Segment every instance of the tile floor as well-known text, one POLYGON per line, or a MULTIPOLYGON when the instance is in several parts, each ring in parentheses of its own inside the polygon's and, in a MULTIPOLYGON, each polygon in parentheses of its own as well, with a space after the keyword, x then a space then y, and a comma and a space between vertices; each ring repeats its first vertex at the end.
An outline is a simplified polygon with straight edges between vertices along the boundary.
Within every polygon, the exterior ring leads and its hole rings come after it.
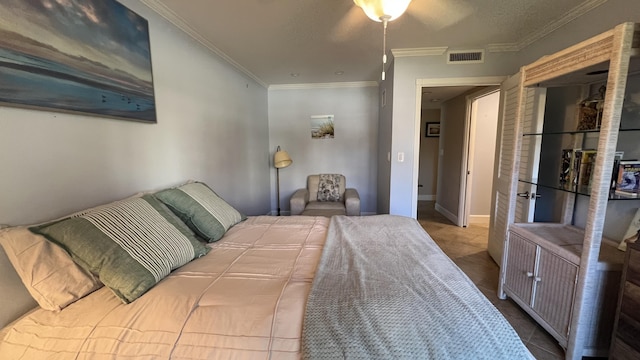
POLYGON ((418 220, 423 227, 448 256, 461 268, 513 326, 531 352, 538 360, 557 359, 564 359, 564 351, 553 338, 516 304, 511 299, 503 300, 498 299, 497 294, 498 275, 499 269, 497 265, 490 257, 487 251, 488 226, 478 225, 472 225, 466 228, 457 227, 435 210, 433 201, 419 201, 418 210, 418 220))

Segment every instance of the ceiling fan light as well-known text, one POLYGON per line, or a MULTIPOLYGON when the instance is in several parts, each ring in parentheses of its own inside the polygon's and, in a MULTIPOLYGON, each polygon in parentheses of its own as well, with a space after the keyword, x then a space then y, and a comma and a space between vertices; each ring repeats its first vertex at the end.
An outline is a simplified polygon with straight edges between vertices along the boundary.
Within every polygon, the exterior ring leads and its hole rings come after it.
POLYGON ((361 7, 367 16, 374 21, 381 22, 384 15, 389 17, 388 21, 392 21, 402 15, 406 10, 411 0, 354 0, 354 2, 357 6, 361 7))

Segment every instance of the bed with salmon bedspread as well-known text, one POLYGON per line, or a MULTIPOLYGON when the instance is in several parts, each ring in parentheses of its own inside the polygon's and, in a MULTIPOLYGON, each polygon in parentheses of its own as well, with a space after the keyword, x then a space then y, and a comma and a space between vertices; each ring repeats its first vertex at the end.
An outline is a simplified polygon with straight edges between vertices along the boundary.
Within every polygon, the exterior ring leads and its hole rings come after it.
MULTIPOLYGON (((87 231, 106 226, 102 213, 113 214, 113 209, 77 214, 65 220, 20 230, 12 228, 0 230, 0 243, 24 284, 39 305, 0 330, 0 359, 403 359, 533 359, 511 326, 465 275, 439 248, 414 219, 388 215, 354 217, 336 216, 332 218, 299 216, 289 217, 260 216, 236 219, 226 226, 220 239, 200 245, 185 241, 182 248, 195 249, 193 258, 169 271, 144 291, 137 291, 144 282, 129 286, 130 276, 116 277, 103 268, 110 266, 101 256, 111 251, 100 250, 101 264, 96 268, 73 241, 85 241, 87 231), (85 290, 69 290, 62 294, 47 294, 59 272, 41 273, 33 254, 64 249, 58 256, 69 256, 70 264, 97 282, 87 285, 80 275, 66 275, 66 289, 81 283, 85 290), (68 239, 79 226, 84 238, 72 241, 68 239), (27 245, 17 234, 30 239, 27 245)), ((131 204, 154 211, 166 210, 147 195, 127 204, 127 211, 137 211, 131 204)), ((192 218, 174 237, 179 238, 192 227, 198 241, 210 234, 192 218)), ((145 243, 145 249, 168 252, 162 243, 151 245, 145 243)), ((164 223, 145 214, 144 222, 164 223)), ((139 272, 132 267, 126 271, 132 274, 139 272)), ((109 238, 119 238, 114 230, 109 238)), ((180 215, 170 220, 179 221, 180 215)))

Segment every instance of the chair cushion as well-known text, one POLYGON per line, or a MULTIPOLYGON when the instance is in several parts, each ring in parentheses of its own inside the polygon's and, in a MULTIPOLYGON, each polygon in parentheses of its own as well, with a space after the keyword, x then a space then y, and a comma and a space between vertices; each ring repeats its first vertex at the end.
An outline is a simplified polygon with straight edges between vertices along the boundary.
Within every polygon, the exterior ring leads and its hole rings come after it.
MULTIPOLYGON (((307 179, 307 188, 309 192, 310 196, 310 200, 317 200, 317 194, 319 189, 320 175, 309 175, 307 179)), ((340 196, 340 201, 344 201, 344 194, 346 187, 346 179, 343 175, 339 175, 340 177, 340 182, 341 186, 339 190, 340 196)))
POLYGON ((305 208, 301 215, 308 216, 324 216, 329 217, 335 215, 346 215, 346 210, 344 204, 341 202, 328 202, 310 201, 305 208))

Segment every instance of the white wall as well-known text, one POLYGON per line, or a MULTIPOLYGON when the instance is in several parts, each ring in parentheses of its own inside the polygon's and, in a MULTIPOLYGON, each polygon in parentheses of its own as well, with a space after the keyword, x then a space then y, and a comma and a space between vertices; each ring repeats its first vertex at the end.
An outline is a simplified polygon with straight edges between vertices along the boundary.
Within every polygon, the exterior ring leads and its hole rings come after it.
MULTIPOLYGON (((416 117, 418 89, 417 82, 423 79, 466 79, 476 77, 501 77, 517 72, 517 53, 487 53, 484 64, 472 64, 460 65, 446 64, 446 56, 401 57, 394 59, 395 69, 393 81, 393 97, 392 136, 391 147, 392 157, 390 176, 390 214, 416 217, 416 209, 414 201, 413 181, 417 178, 417 164, 415 156, 419 150, 417 138, 420 127, 416 117), (398 162, 396 156, 398 152, 405 152, 405 162, 398 162)), ((467 85, 496 85, 492 83, 455 83, 431 85, 422 84, 428 86, 467 85)))
MULTIPOLYGON (((311 85, 309 88, 293 89, 270 88, 268 105, 269 111, 269 137, 271 157, 278 145, 289 153, 293 161, 292 165, 280 170, 280 192, 282 213, 286 215, 290 211, 289 200, 295 190, 306 186, 306 178, 308 174, 331 173, 339 173, 346 176, 347 187, 358 189, 361 201, 361 211, 365 213, 377 213, 378 109, 378 86, 338 87, 328 88, 311 85), (310 120, 311 115, 334 115, 335 139, 311 139, 310 120)), ((276 211, 275 186, 275 169, 271 169, 273 194, 271 206, 272 211, 276 211)))
POLYGON ((24 224, 43 221, 85 208, 128 196, 138 191, 161 188, 190 179, 203 180, 235 207, 248 214, 267 213, 270 208, 268 123, 267 112, 267 90, 246 77, 136 0, 123 0, 122 3, 149 21, 155 93, 158 119, 156 125, 88 116, 0 107, 0 162, 2 169, 0 180, 0 224, 24 224))
POLYGON ((474 103, 476 117, 473 127, 474 138, 473 155, 474 155, 473 162, 470 209, 469 213, 471 222, 473 217, 488 217, 491 212, 491 192, 493 180, 494 158, 496 146, 497 125, 498 119, 499 92, 495 92, 486 96, 477 99, 474 103))
POLYGON ((423 109, 421 113, 420 136, 419 174, 418 181, 419 186, 418 191, 418 200, 435 200, 437 189, 438 158, 439 142, 439 137, 425 137, 426 125, 427 122, 440 122, 440 109, 423 109))

